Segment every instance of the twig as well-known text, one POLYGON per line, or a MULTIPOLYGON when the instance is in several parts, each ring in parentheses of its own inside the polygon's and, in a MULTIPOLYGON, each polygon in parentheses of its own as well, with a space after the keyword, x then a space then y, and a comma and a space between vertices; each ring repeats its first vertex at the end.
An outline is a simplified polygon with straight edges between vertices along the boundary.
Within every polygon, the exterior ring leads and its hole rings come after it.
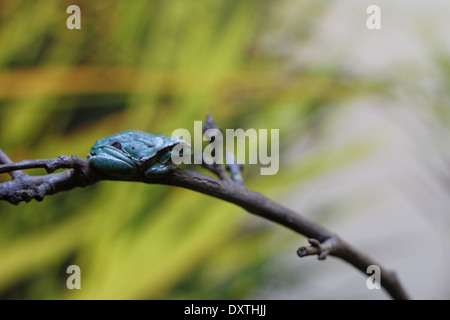
MULTIPOLYGON (((0 147, 0 164, 12 164, 13 162, 3 151, 0 147)), ((8 172, 13 179, 17 179, 25 175, 27 175, 21 171, 17 170, 19 171, 6 171, 4 172, 8 172)), ((1 170, 0 173, 2 173, 1 170)))
POLYGON ((242 173, 243 165, 239 164, 234 154, 228 151, 226 151, 226 156, 225 154, 226 162, 226 167, 230 174, 231 179, 237 187, 245 187, 244 181, 242 175, 242 173))
POLYGON ((318 239, 311 238, 307 241, 312 245, 310 246, 306 246, 300 247, 297 251, 298 257, 303 257, 311 255, 317 255, 319 260, 325 260, 328 255, 334 251, 336 251, 336 249, 339 244, 336 240, 336 237, 331 237, 321 243, 318 239))
POLYGON ((12 174, 16 171, 11 170, 18 170, 36 168, 45 168, 48 173, 51 173, 58 169, 65 168, 74 168, 74 162, 76 158, 75 156, 70 157, 62 155, 55 159, 47 159, 25 160, 16 163, 10 162, 6 164, 0 165, 0 174, 7 172, 12 174))
POLYGON ((194 171, 177 169, 163 181, 157 183, 181 187, 196 191, 205 194, 236 204, 251 213, 280 224, 296 232, 309 238, 315 239, 323 245, 315 254, 320 254, 325 250, 327 251, 325 256, 329 255, 337 257, 351 264, 366 275, 367 269, 370 265, 376 265, 380 267, 381 271, 380 282, 387 292, 395 299, 409 299, 409 296, 403 288, 395 273, 387 269, 377 262, 351 246, 335 234, 318 224, 289 209, 284 207, 277 203, 254 191, 233 186, 213 178, 206 176, 194 171))
MULTIPOLYGON (((231 183, 238 187, 243 187, 245 186, 243 178, 241 173, 243 166, 237 163, 237 160, 234 154, 229 151, 226 151, 225 156, 226 169, 230 172, 230 176, 228 176, 223 166, 222 166, 216 162, 208 163, 202 158, 202 166, 215 174, 222 180, 228 183, 231 183)), ((222 131, 217 125, 215 121, 211 115, 207 114, 206 118, 205 123, 202 129, 203 133, 207 135, 208 139, 211 141, 215 141, 223 138, 222 131)))

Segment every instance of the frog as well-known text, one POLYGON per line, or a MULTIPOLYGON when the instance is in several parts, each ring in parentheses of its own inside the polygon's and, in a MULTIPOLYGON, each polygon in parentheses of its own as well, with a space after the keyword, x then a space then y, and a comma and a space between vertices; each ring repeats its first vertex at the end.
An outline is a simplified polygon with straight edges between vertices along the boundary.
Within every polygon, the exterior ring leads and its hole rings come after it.
POLYGON ((104 176, 122 179, 130 179, 139 177, 152 178, 159 178, 165 176, 177 166, 172 161, 173 148, 177 145, 184 142, 180 137, 171 137, 161 134, 152 134, 137 130, 125 130, 110 136, 97 140, 90 150, 88 157, 90 166, 98 173, 104 176))

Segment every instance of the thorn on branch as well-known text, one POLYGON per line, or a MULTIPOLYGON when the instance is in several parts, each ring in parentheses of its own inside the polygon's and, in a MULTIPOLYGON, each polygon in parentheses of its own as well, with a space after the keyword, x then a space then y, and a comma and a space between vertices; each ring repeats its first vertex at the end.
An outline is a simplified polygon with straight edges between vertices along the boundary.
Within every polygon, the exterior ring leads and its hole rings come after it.
POLYGON ((311 255, 318 255, 318 260, 325 260, 328 255, 333 253, 336 250, 338 243, 337 239, 335 237, 331 237, 321 243, 319 240, 311 238, 307 241, 312 245, 310 246, 306 246, 300 247, 297 251, 298 257, 303 257, 311 255))

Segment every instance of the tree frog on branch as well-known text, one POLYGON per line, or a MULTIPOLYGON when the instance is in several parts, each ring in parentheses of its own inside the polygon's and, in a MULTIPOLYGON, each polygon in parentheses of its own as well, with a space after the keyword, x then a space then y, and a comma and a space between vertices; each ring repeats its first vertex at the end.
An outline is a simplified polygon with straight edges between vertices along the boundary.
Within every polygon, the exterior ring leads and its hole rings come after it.
POLYGON ((99 173, 103 175, 115 178, 131 178, 143 176, 150 178, 157 178, 165 175, 176 167, 171 158, 174 147, 180 143, 186 143, 179 137, 172 138, 161 134, 155 135, 136 130, 126 130, 98 140, 92 147, 88 156, 90 166, 99 173))

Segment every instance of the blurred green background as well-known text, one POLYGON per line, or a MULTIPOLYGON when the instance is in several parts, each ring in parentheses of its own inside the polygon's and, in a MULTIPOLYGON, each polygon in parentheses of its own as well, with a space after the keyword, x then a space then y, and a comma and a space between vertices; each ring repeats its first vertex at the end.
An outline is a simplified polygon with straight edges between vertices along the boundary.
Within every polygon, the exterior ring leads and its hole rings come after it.
MULTIPOLYGON (((318 38, 318 27, 329 14, 332 2, 322 1, 226 0, 114 1, 3 0, 0 4, 0 147, 14 160, 56 157, 61 154, 85 157, 95 140, 125 129, 134 129, 170 135, 175 128, 193 129, 193 120, 203 120, 207 112, 212 114, 221 128, 280 129, 280 172, 273 176, 260 176, 258 165, 247 166, 244 173, 247 186, 299 211, 302 207, 286 200, 285 196, 326 176, 348 167, 370 155, 380 143, 373 136, 352 135, 340 143, 328 143, 326 139, 331 121, 349 101, 373 95, 390 97, 394 78, 387 76, 371 77, 351 70, 352 60, 345 62, 318 38), (73 3, 81 7, 81 30, 68 30, 66 8, 73 3), (291 59, 299 52, 308 53, 313 46, 323 56, 331 55, 314 63, 308 58, 291 59)), ((16 206, 0 202, 0 297, 4 299, 239 299, 288 297, 278 293, 294 283, 299 292, 307 290, 303 284, 314 279, 312 267, 302 269, 304 260, 295 257, 295 250, 307 240, 279 226, 250 215, 236 206, 187 190, 164 186, 119 182, 102 182, 95 185, 47 197, 41 202, 34 201, 16 206), (68 290, 66 269, 71 263, 81 267, 81 290, 68 290), (282 269, 287 256, 296 267, 282 269)), ((355 203, 324 202, 311 210, 309 217, 328 226, 340 211, 344 220, 369 205, 360 199, 355 203)), ((352 15, 365 31, 365 7, 361 4, 352 15)), ((436 103, 438 113, 428 112, 426 116, 442 120, 448 109, 436 103)), ((366 280, 355 270, 346 266, 362 285, 366 280)), ((29 174, 43 174, 43 170, 28 170, 29 174)), ((343 297, 332 293, 324 298, 343 297)), ((10 178, 6 175, 1 175, 0 182, 10 178)), ((372 233, 379 237, 382 229, 372 233)), ((289 298, 302 297, 294 293, 289 298)))

